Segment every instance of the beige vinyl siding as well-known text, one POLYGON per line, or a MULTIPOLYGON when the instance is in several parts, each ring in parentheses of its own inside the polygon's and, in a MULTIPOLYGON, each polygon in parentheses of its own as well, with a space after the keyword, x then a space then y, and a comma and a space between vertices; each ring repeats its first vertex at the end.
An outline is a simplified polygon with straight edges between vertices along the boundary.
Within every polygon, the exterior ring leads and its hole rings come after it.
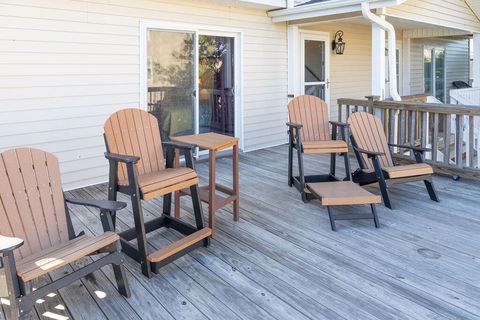
POLYGON ((337 99, 342 98, 363 98, 371 93, 371 52, 372 48, 371 31, 371 26, 367 24, 350 24, 343 23, 339 24, 324 24, 308 28, 313 30, 327 32, 330 34, 330 40, 332 40, 337 30, 342 30, 344 33, 344 40, 346 44, 344 55, 335 55, 330 48, 330 44, 326 44, 330 55, 330 116, 332 120, 336 120, 338 113, 337 99))
POLYGON ((424 48, 436 47, 437 48, 445 48, 446 66, 446 75, 447 101, 448 103, 449 96, 448 92, 453 88, 452 83, 454 81, 461 80, 468 83, 469 79, 469 70, 470 66, 469 61, 469 42, 467 39, 431 38, 423 38, 421 39, 412 39, 411 44, 410 59, 411 63, 410 70, 410 84, 411 94, 419 94, 424 93, 424 63, 423 65, 424 48))
POLYGON ((265 10, 225 6, 218 3, 188 0, 134 1, 127 0, 105 1, 101 0, 81 1, 55 0, 0 0, 0 150, 21 146, 31 146, 52 152, 60 158, 64 187, 68 189, 106 181, 107 163, 103 156, 104 148, 102 136, 104 122, 109 115, 120 108, 138 106, 140 102, 140 47, 139 24, 145 20, 202 25, 212 29, 227 28, 243 33, 243 104, 244 150, 250 150, 283 143, 285 139, 285 127, 287 95, 287 37, 285 24, 272 24, 265 10))
POLYGON ((385 15, 403 18, 409 20, 421 22, 444 27, 448 27, 473 32, 480 32, 480 20, 464 0, 409 0, 398 6, 392 7, 388 7, 385 15))

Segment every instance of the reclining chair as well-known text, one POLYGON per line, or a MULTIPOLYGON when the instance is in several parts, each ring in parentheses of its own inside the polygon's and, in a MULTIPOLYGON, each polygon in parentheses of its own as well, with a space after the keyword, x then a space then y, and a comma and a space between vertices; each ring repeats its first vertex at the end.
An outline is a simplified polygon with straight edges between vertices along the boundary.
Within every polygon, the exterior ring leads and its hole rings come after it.
POLYGON ((331 181, 341 180, 335 175, 336 157, 337 154, 343 155, 345 163, 346 180, 351 180, 350 166, 348 155, 348 146, 346 142, 346 124, 328 120, 328 108, 326 103, 318 97, 305 95, 296 97, 288 104, 289 120, 287 124, 288 128, 289 141, 288 168, 288 184, 291 188, 293 184, 301 194, 302 200, 306 202, 314 198, 305 187, 307 183, 331 181), (303 154, 331 154, 329 174, 317 175, 304 175, 303 154), (293 176, 293 154, 294 150, 297 152, 299 176, 293 176), (340 127, 341 131, 341 140, 337 140, 337 132, 340 127))
POLYGON ((121 251, 119 235, 109 231, 99 236, 86 236, 83 232, 75 233, 66 203, 94 207, 100 209, 102 220, 108 223, 112 214, 125 207, 125 203, 102 200, 65 199, 62 189, 58 161, 53 155, 37 149, 21 148, 6 151, 0 154, 0 297, 9 297, 11 319, 17 319, 31 311, 36 301, 50 293, 68 285, 106 265, 112 264, 119 292, 126 297, 131 296, 123 265, 124 257, 121 251), (99 259, 61 278, 32 291, 32 281, 38 278, 84 257, 103 254, 99 259))
POLYGON ((415 181, 424 181, 431 200, 439 202, 432 180, 433 171, 432 167, 424 162, 424 152, 430 151, 429 149, 408 145, 399 145, 387 143, 385 133, 380 119, 371 114, 364 112, 352 113, 348 120, 351 136, 351 140, 360 168, 353 175, 353 181, 363 185, 375 183, 379 183, 382 196, 385 206, 392 209, 392 205, 389 197, 388 188, 394 184, 415 181), (417 164, 399 165, 395 165, 391 152, 390 147, 399 147, 413 150, 417 164))

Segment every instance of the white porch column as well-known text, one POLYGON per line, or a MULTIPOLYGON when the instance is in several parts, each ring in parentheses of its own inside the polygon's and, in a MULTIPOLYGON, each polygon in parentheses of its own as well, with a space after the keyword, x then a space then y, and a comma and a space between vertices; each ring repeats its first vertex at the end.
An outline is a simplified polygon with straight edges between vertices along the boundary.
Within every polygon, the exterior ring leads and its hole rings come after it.
POLYGON ((374 23, 372 26, 372 95, 379 96, 383 100, 385 97, 385 79, 386 81, 385 72, 385 58, 386 54, 385 47, 385 31, 376 24, 374 23))
POLYGON ((480 33, 475 33, 473 36, 473 50, 474 54, 473 63, 473 86, 476 87, 480 87, 480 33))
POLYGON ((293 25, 289 25, 288 28, 288 90, 289 100, 294 96, 299 95, 301 91, 300 84, 301 84, 300 77, 300 67, 299 63, 300 59, 300 45, 299 47, 300 39, 300 35, 298 26, 293 25))

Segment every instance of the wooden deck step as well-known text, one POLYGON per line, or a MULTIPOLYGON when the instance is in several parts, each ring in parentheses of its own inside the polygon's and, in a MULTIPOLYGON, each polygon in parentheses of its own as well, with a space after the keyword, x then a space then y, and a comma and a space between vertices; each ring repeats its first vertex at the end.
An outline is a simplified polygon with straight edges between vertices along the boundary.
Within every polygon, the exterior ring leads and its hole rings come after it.
POLYGON ((209 228, 204 228, 183 238, 168 245, 163 247, 155 252, 149 255, 147 258, 150 262, 157 263, 168 258, 169 257, 177 253, 198 242, 212 235, 212 230, 209 228))

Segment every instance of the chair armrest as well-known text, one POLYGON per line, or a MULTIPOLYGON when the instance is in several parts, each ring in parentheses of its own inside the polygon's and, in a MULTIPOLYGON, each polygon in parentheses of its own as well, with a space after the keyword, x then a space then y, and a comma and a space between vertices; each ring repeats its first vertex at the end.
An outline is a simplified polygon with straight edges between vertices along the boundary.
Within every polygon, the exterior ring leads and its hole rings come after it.
POLYGON ((333 121, 329 121, 329 123, 335 126, 344 128, 348 127, 348 124, 343 122, 333 121))
POLYGON ((131 163, 135 164, 136 163, 140 160, 140 157, 135 156, 123 155, 106 152, 104 154, 107 159, 110 160, 117 162, 120 162, 128 164, 131 163))
POLYGON ((303 125, 290 122, 287 122, 286 125, 291 128, 300 129, 304 126, 303 125))
POLYGON ((127 204, 123 202, 107 200, 87 199, 70 199, 66 198, 65 201, 68 203, 76 205, 81 205, 85 206, 92 207, 102 210, 113 211, 121 210, 127 206, 127 204))
POLYGON ((424 152, 428 152, 432 150, 429 148, 425 148, 417 146, 414 146, 409 144, 401 145, 397 144, 393 144, 389 143, 388 145, 391 147, 396 147, 410 149, 414 151, 415 151, 423 153, 424 152))
POLYGON ((353 146, 354 149, 359 152, 365 154, 370 158, 373 158, 384 155, 386 154, 382 152, 369 151, 364 149, 358 148, 360 147, 353 146))
POLYGON ((177 142, 170 141, 168 142, 163 142, 162 144, 164 147, 177 149, 186 150, 191 150, 197 147, 197 146, 193 144, 189 144, 177 142))
POLYGON ((21 238, 9 237, 1 235, 0 236, 0 254, 4 255, 20 247, 24 244, 24 240, 20 239, 21 238))

